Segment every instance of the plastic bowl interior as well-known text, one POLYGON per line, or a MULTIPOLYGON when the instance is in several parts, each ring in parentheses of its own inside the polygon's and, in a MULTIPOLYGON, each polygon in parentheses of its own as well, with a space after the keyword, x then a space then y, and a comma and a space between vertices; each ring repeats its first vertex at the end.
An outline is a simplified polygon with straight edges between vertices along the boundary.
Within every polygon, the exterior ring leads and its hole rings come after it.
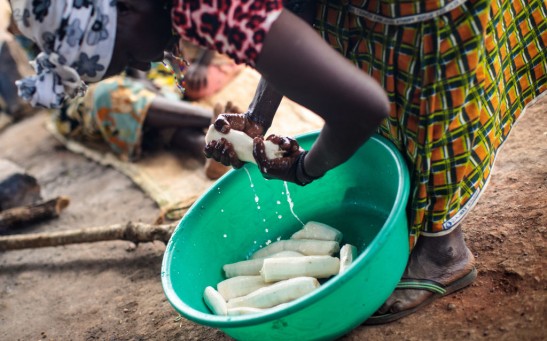
MULTIPOLYGON (((391 143, 380 137, 373 137, 347 162, 331 171, 318 181, 303 187, 277 180, 265 180, 254 164, 248 164, 242 169, 230 172, 220 179, 197 201, 180 222, 166 248, 161 271, 163 289, 172 306, 183 316, 200 324, 218 328, 235 339, 244 340, 309 340, 332 339, 347 333, 372 315, 392 292, 404 271, 408 255, 408 234, 405 210, 409 188, 407 169, 403 159, 391 143), (254 251, 278 239, 287 239, 306 222, 311 220, 326 223, 342 231, 345 236, 341 244, 348 243, 358 246, 359 256, 347 271, 328 280, 317 290, 281 308, 272 308, 263 313, 233 317, 212 315, 204 303, 202 295, 206 286, 214 286, 223 279, 222 265, 247 259, 254 251)), ((318 133, 311 133, 297 138, 303 148, 309 149, 318 133)))

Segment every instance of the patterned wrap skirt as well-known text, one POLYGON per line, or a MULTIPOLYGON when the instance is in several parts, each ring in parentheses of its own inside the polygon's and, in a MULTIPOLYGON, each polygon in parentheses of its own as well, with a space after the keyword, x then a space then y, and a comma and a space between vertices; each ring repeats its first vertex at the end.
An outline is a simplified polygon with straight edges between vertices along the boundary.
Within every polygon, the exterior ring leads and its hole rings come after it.
POLYGON ((547 89, 547 8, 544 0, 390 0, 332 1, 320 0, 314 26, 328 43, 378 81, 387 92, 391 105, 390 117, 380 126, 379 133, 393 142, 407 159, 412 181, 408 210, 411 249, 420 235, 443 236, 457 226, 475 203, 488 181, 497 152, 527 104, 547 89))
POLYGON ((53 115, 52 119, 57 131, 68 138, 89 143, 105 143, 111 151, 123 161, 136 161, 141 157, 142 148, 144 123, 151 103, 157 95, 146 88, 143 83, 125 76, 116 76, 90 86, 85 96, 74 99, 67 105, 53 115))

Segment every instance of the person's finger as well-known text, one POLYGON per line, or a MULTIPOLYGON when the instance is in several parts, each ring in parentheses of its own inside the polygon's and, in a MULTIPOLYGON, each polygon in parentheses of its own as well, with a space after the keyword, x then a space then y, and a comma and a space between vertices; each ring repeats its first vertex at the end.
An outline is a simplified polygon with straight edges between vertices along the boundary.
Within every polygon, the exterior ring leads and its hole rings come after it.
POLYGON ((271 141, 273 143, 277 145, 280 145, 281 140, 281 136, 273 134, 270 134, 266 139, 267 141, 271 141))
POLYGON ((239 159, 232 145, 232 148, 228 151, 228 155, 230 159, 231 166, 237 169, 241 168, 244 164, 244 162, 239 159))
POLYGON ((224 150, 223 151, 220 156, 219 161, 220 162, 224 165, 226 166, 230 166, 231 164, 231 160, 228 152, 224 150))
POLYGON ((291 152, 292 153, 296 152, 300 150, 300 146, 298 142, 294 139, 290 137, 287 137, 287 139, 289 142, 289 146, 287 150, 291 152))
POLYGON ((205 74, 202 79, 202 87, 207 87, 208 83, 208 81, 207 74, 205 74))
POLYGON ((215 149, 217 142, 214 140, 204 146, 204 152, 206 157, 209 158, 213 158, 215 149))
POLYGON ((217 150, 219 154, 219 162, 229 167, 232 163, 232 158, 234 153, 233 145, 225 139, 221 138, 220 142, 221 146, 217 147, 217 150))
POLYGON ((280 149, 281 149, 287 153, 291 154, 294 152, 299 150, 299 146, 296 140, 293 139, 289 137, 280 136, 272 134, 265 139, 275 144, 278 145, 280 149))
POLYGON ((202 73, 199 78, 197 80, 197 89, 200 90, 204 87, 206 79, 202 73))
POLYGON ((269 160, 267 157, 265 149, 265 145, 263 139, 259 137, 255 137, 253 140, 253 155, 256 161, 259 166, 259 168, 262 173, 266 173, 268 172, 269 164, 269 160))
POLYGON ((226 134, 230 131, 231 127, 231 126, 226 116, 224 115, 219 115, 215 121, 214 124, 215 129, 221 133, 226 134))
POLYGON ((223 116, 229 122, 231 130, 232 129, 238 130, 243 132, 246 126, 246 120, 244 115, 240 114, 232 114, 227 113, 220 115, 223 116))

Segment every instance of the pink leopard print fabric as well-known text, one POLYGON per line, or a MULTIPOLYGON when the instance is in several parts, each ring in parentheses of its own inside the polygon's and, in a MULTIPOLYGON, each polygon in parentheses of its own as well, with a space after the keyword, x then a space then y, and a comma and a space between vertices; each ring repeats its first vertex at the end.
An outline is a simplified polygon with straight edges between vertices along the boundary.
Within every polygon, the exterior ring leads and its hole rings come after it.
POLYGON ((204 0, 200 1, 190 0, 174 0, 172 15, 173 26, 179 35, 184 39, 199 45, 207 47, 229 56, 239 63, 244 63, 254 66, 257 57, 261 50, 264 39, 272 23, 276 20, 282 9, 282 0, 204 0))

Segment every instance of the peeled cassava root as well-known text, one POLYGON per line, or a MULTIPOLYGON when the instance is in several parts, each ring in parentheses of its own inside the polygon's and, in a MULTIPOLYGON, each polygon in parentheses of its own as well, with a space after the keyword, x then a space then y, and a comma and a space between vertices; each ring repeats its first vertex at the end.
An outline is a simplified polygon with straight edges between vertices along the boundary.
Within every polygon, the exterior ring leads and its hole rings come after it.
POLYGON ((267 255, 263 258, 252 259, 229 264, 224 265, 223 268, 226 277, 230 278, 238 276, 249 276, 260 275, 260 270, 266 257, 299 257, 304 256, 303 254, 298 252, 292 251, 283 251, 267 255))
POLYGON ((309 221, 309 222, 305 224, 303 228, 292 235, 290 239, 310 239, 332 241, 341 242, 342 238, 342 233, 338 230, 331 227, 325 224, 313 221, 309 221))
MULTIPOLYGON (((209 128, 205 138, 206 143, 224 138, 232 144, 237 155, 240 160, 246 162, 251 162, 256 164, 253 154, 253 138, 241 131, 232 129, 226 134, 219 133, 212 124, 209 128)), ((279 146, 267 140, 264 142, 266 155, 268 159, 275 159, 283 156, 283 151, 279 149, 279 146)))
POLYGON ((308 277, 296 277, 275 283, 269 286, 261 288, 247 295, 229 300, 227 304, 228 309, 233 308, 249 307, 254 308, 270 308, 280 304, 289 302, 305 295, 311 292, 320 286, 319 282, 316 278, 308 277))
POLYGON ((280 307, 317 289, 320 285, 318 279, 325 279, 340 274, 348 268, 357 256, 357 248, 347 243, 340 248, 343 235, 340 231, 322 223, 310 221, 300 230, 293 234, 289 240, 279 240, 257 251, 247 260, 224 265, 223 269, 227 279, 218 283, 216 291, 213 287, 207 287, 204 293, 204 299, 207 305, 213 313, 219 315, 238 316, 263 312, 273 307, 280 307))
POLYGON ((303 256, 305 257, 279 258, 273 258, 265 259, 260 273, 263 280, 267 283, 284 280, 299 276, 305 276, 319 278, 327 278, 339 273, 340 263, 338 258, 329 256, 303 256))
POLYGON ((276 253, 284 251, 295 251, 305 255, 332 255, 339 251, 339 242, 331 241, 308 239, 291 239, 289 240, 280 240, 272 243, 254 253, 251 257, 251 259, 264 258, 276 253))
POLYGON ((345 244, 340 250, 340 264, 339 273, 343 272, 352 264, 354 260, 357 256, 357 248, 354 246, 350 244, 345 244))

